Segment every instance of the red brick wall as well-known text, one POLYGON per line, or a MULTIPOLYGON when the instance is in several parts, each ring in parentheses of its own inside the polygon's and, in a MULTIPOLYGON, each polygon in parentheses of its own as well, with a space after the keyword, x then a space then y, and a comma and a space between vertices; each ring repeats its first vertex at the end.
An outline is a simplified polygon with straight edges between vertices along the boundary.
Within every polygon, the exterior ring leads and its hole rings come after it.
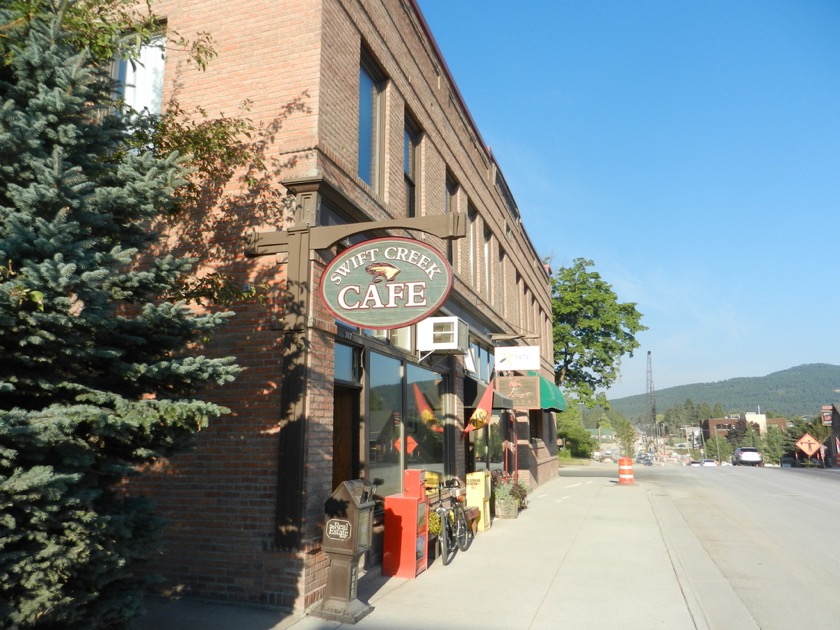
MULTIPOLYGON (((185 52, 168 51, 165 98, 175 96, 187 111, 199 105, 211 115, 237 115, 244 100, 250 101, 248 116, 268 131, 264 159, 276 171, 272 189, 283 191, 278 182, 318 178, 326 180, 372 221, 403 215, 402 150, 405 104, 423 129, 418 215, 441 214, 444 208, 447 167, 460 183, 457 208, 465 212, 468 198, 480 212, 476 253, 483 256, 483 225, 493 230, 495 243, 504 243, 510 275, 509 301, 518 299, 512 288, 516 270, 544 313, 550 312, 545 276, 524 232, 505 207, 495 188, 495 168, 410 4, 401 0, 162 0, 154 6, 173 29, 190 38, 202 30, 213 35, 218 56, 203 73, 187 62, 185 52), (390 78, 385 96, 387 133, 385 186, 375 193, 357 178, 358 74, 362 42, 390 78)), ((245 370, 234 384, 209 392, 209 397, 233 410, 197 436, 194 450, 163 462, 131 484, 132 492, 153 494, 161 514, 169 519, 165 551, 153 568, 167 575, 169 588, 188 595, 251 601, 307 609, 318 601, 326 581, 328 561, 320 549, 323 504, 332 489, 333 319, 316 300, 321 256, 310 278, 310 300, 303 548, 295 553, 274 549, 277 479, 284 463, 278 461, 278 433, 282 424, 283 352, 288 341, 279 328, 286 269, 284 253, 251 259, 243 255, 247 231, 281 226, 290 220, 277 203, 267 206, 246 195, 204 214, 193 215, 170 231, 189 244, 184 250, 204 257, 202 271, 221 270, 267 289, 267 303, 233 305, 236 316, 207 350, 216 354, 235 355, 245 370)), ((456 244, 454 294, 492 322, 502 321, 501 303, 485 304, 483 284, 474 287, 468 282, 464 239, 456 244)), ((459 417, 463 413, 461 380, 456 379, 455 404, 459 417)), ((242 184, 233 180, 224 191, 229 196, 242 195, 242 184)), ((464 467, 463 444, 455 447, 459 471, 464 467)), ((442 240, 425 235, 426 242, 445 251, 442 240)), ((498 262, 498 245, 493 246, 491 266, 498 262)), ((508 323, 526 328, 525 319, 508 323)))

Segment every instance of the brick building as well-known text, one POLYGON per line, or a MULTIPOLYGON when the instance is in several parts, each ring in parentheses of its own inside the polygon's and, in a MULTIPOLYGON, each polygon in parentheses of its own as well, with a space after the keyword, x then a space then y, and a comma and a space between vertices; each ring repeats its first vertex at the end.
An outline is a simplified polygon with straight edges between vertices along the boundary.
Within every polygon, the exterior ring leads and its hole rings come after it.
MULTIPOLYGON (((169 523, 165 550, 156 566, 173 590, 194 596, 257 602, 307 610, 321 599, 329 561, 321 550, 324 501, 343 479, 382 477, 381 496, 400 492, 404 468, 419 467, 463 480, 469 471, 515 465, 523 482, 534 487, 557 475, 555 412, 562 407, 562 396, 515 409, 509 397, 497 396, 491 426, 464 434, 465 423, 494 373, 494 360, 500 346, 538 347, 537 383, 553 388, 550 274, 527 236, 516 203, 494 158, 481 137, 414 0, 289 0, 229 2, 218 0, 161 0, 155 7, 170 28, 186 35, 205 30, 213 35, 219 55, 204 73, 187 63, 185 53, 172 50, 140 71, 155 74, 148 90, 162 89, 162 95, 136 94, 136 103, 165 103, 174 95, 186 111, 198 106, 210 113, 235 114, 243 100, 250 100, 248 116, 266 127, 265 159, 277 172, 265 197, 248 197, 232 182, 206 212, 168 229, 191 240, 204 272, 221 271, 239 276, 243 285, 266 287, 267 302, 234 304, 235 319, 214 341, 211 351, 235 355, 246 372, 232 385, 210 395, 232 411, 198 436, 194 450, 161 462, 133 485, 134 491, 150 494, 169 523), (382 235, 413 239, 442 253, 453 268, 452 290, 434 316, 450 318, 457 348, 435 352, 414 324, 394 329, 366 329, 342 324, 319 298, 322 271, 342 249, 382 235), (317 229, 368 223, 368 229, 335 241, 316 238, 317 229), (449 227, 437 232, 398 226, 402 220, 441 217, 449 227), (422 412, 429 406, 440 430, 428 431, 422 412), (493 444, 508 437, 502 453, 493 444)), ((377 566, 376 543, 367 566, 377 566)), ((375 532, 381 536, 381 512, 377 512, 375 532)))
POLYGON ((779 428, 783 433, 787 428, 787 420, 784 418, 768 418, 763 414, 747 413, 742 416, 740 415, 735 416, 731 415, 724 418, 712 418, 703 421, 702 426, 706 440, 710 440, 716 435, 722 437, 726 437, 731 430, 735 429, 738 422, 743 421, 749 426, 756 428, 759 435, 766 435, 768 428, 774 426, 779 428))

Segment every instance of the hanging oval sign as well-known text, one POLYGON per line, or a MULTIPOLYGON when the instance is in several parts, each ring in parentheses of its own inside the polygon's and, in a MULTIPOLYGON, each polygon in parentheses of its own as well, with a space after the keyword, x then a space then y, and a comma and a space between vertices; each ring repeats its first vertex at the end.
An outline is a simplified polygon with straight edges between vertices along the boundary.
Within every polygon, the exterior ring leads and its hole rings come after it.
POLYGON ((342 252, 326 267, 321 279, 320 289, 322 300, 337 319, 350 325, 371 329, 392 329, 407 326, 425 318, 440 308, 451 290, 453 278, 452 269, 445 257, 435 249, 413 239, 394 237, 387 237, 365 241, 342 252))

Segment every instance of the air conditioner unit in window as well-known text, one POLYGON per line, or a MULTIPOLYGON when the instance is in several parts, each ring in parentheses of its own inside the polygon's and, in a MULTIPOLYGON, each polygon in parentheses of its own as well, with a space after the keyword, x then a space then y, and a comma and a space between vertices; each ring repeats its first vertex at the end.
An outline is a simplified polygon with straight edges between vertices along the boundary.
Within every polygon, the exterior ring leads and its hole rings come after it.
POLYGON ((421 352, 433 352, 445 354, 467 354, 469 345, 469 326, 457 317, 429 317, 417 323, 416 328, 417 342, 417 350, 421 352))

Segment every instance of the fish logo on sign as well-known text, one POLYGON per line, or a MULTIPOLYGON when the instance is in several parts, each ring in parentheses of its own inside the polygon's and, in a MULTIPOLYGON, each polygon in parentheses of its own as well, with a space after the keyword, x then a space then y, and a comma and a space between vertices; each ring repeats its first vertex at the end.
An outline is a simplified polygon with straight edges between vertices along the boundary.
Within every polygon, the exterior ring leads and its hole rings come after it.
POLYGON ((373 282, 377 283, 383 280, 388 281, 392 280, 400 273, 400 269, 389 263, 383 263, 376 263, 368 265, 364 270, 373 277, 373 282))

